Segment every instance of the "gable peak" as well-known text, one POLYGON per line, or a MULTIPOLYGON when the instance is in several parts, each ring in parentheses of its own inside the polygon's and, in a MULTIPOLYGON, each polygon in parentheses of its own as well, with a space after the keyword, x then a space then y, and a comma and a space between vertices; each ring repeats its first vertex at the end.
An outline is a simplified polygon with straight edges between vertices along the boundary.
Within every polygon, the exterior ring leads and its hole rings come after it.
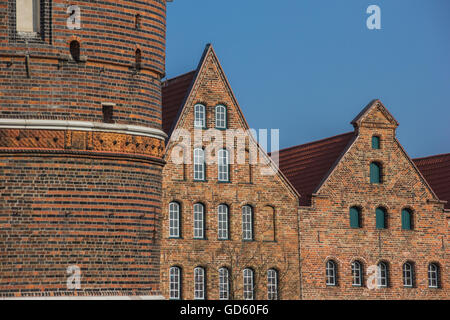
POLYGON ((350 123, 356 128, 360 127, 364 124, 370 124, 373 126, 384 126, 388 125, 390 127, 397 128, 399 124, 397 121, 379 99, 373 99, 350 123), (382 119, 376 117, 377 113, 383 115, 382 119))

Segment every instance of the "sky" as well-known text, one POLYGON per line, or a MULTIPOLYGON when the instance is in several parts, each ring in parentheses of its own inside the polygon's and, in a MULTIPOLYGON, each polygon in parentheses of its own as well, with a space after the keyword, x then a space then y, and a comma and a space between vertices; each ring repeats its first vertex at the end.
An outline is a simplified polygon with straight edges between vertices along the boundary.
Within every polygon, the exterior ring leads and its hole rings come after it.
POLYGON ((400 124, 396 136, 412 158, 450 152, 450 0, 288 0, 174 0, 167 8, 167 78, 196 69, 207 42, 212 44, 250 127, 256 129, 280 129, 280 148, 306 143, 353 130, 350 122, 372 99, 379 98, 400 124), (366 22, 371 15, 365 12, 370 5, 379 5, 381 16, 381 29, 368 30, 366 22))

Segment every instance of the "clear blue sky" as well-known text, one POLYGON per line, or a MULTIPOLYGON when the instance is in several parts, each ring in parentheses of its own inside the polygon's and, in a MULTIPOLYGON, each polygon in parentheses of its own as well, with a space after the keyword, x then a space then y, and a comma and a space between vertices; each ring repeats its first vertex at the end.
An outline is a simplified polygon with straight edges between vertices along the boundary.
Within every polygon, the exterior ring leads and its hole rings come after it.
POLYGON ((246 118, 252 128, 280 128, 280 148, 308 142, 353 130, 349 123, 365 105, 375 98, 379 98, 401 124, 396 134, 411 158, 450 152, 450 0, 281 0, 176 0, 168 4, 167 59, 167 74, 169 78, 196 68, 206 43, 212 43, 217 53, 246 118), (366 8, 374 3, 381 8, 381 30, 368 30, 366 26, 366 8))

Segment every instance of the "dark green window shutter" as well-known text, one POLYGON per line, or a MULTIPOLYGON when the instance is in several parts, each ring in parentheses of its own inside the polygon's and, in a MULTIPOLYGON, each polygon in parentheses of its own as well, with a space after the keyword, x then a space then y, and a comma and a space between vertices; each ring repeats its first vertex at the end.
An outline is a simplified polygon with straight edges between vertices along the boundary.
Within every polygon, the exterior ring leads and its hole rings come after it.
POLYGON ((354 207, 350 208, 350 227, 353 228, 360 228, 360 213, 358 208, 354 207))
POLYGON ((408 209, 403 209, 402 212, 402 229, 405 230, 410 230, 411 228, 411 214, 408 209))
POLYGON ((375 149, 380 149, 380 137, 376 136, 373 136, 372 139, 372 148, 375 149))
POLYGON ((385 229, 385 210, 381 208, 377 208, 376 211, 376 228, 379 229, 385 229))
POLYGON ((370 182, 376 184, 382 183, 381 182, 381 168, 379 164, 375 163, 371 163, 370 166, 370 182))

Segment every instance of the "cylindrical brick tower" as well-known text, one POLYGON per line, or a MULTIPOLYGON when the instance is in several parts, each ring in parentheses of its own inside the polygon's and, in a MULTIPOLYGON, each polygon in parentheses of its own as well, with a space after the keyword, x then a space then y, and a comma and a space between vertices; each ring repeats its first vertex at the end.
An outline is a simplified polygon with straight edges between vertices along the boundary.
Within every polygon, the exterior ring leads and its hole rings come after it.
POLYGON ((159 296, 159 223, 161 192, 162 157, 165 135, 161 130, 161 80, 165 71, 166 0, 85 0, 3 0, 0 4, 0 297, 87 295, 126 295, 159 296))

